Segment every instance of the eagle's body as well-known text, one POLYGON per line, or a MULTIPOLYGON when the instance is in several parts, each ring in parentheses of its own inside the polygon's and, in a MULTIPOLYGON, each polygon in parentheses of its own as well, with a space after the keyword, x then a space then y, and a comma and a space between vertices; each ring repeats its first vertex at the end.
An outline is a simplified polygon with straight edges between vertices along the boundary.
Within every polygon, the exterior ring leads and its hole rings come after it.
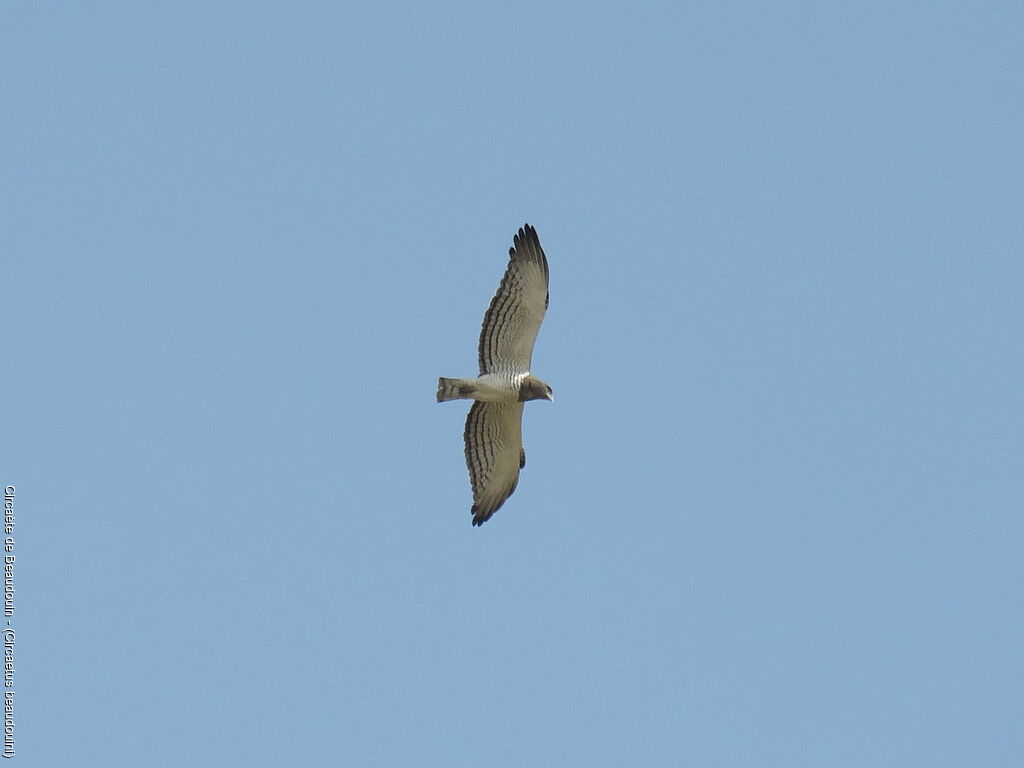
POLYGON ((480 525, 491 517, 515 490, 525 458, 521 435, 522 406, 527 400, 542 399, 553 400, 552 388, 529 372, 533 346, 548 304, 548 264, 535 230, 527 223, 515 236, 507 270, 484 318, 479 345, 480 376, 473 379, 440 378, 437 393, 438 402, 456 399, 471 399, 475 401, 467 418, 464 433, 466 459, 473 491, 473 525, 480 525))
POLYGON ((456 399, 471 399, 482 402, 502 402, 509 403, 524 402, 529 399, 541 399, 547 397, 546 384, 527 372, 511 372, 507 373, 486 373, 474 379, 455 379, 439 378, 438 402, 456 399))

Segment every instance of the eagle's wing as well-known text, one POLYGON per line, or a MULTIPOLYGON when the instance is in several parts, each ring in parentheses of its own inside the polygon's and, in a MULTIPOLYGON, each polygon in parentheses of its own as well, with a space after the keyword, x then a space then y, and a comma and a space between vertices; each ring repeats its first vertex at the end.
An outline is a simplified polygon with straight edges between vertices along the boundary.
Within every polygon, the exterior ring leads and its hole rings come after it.
POLYGON ((467 417, 464 434, 466 460, 473 492, 473 525, 477 526, 488 520, 514 491, 518 482, 520 469, 525 465, 525 452, 522 445, 521 431, 523 403, 503 403, 474 401, 467 417))
POLYGON ((521 372, 529 371, 534 343, 548 305, 548 264, 535 229, 526 223, 514 238, 514 247, 510 249, 510 260, 505 274, 485 314, 479 344, 479 362, 481 374, 505 370, 521 372))

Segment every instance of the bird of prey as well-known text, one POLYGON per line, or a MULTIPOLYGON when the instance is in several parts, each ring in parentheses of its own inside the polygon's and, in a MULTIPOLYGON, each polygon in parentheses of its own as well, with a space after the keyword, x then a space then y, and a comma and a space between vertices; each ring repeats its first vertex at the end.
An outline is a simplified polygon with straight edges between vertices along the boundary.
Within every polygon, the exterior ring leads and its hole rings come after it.
POLYGON ((527 223, 515 235, 506 272, 484 316, 478 349, 480 376, 470 379, 439 378, 437 402, 459 399, 474 399, 464 429, 465 455, 473 493, 472 524, 478 526, 487 521, 516 489, 520 472, 526 461, 521 429, 524 403, 530 400, 554 400, 551 387, 530 373, 533 346, 548 305, 548 264, 535 229, 527 223))

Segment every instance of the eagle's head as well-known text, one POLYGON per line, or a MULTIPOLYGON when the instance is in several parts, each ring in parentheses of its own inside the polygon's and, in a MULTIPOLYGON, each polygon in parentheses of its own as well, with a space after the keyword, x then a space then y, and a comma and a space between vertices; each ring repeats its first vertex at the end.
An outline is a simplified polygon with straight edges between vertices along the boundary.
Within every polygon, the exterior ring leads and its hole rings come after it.
POLYGON ((551 401, 554 399, 552 389, 548 384, 531 375, 524 378, 520 385, 518 398, 519 402, 525 402, 530 400, 545 399, 551 401))

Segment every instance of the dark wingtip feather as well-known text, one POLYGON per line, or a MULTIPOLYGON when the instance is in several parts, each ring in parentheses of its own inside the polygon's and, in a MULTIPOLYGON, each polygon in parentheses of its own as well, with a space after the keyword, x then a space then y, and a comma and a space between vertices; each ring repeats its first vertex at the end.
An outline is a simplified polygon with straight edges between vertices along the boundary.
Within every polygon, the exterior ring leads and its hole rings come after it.
POLYGON ((520 248, 524 249, 524 258, 527 252, 532 252, 532 256, 540 255, 546 273, 547 267, 546 260, 543 255, 543 250, 540 244, 539 237, 534 227, 528 223, 524 224, 513 237, 514 246, 508 250, 510 257, 514 257, 516 253, 520 248))

